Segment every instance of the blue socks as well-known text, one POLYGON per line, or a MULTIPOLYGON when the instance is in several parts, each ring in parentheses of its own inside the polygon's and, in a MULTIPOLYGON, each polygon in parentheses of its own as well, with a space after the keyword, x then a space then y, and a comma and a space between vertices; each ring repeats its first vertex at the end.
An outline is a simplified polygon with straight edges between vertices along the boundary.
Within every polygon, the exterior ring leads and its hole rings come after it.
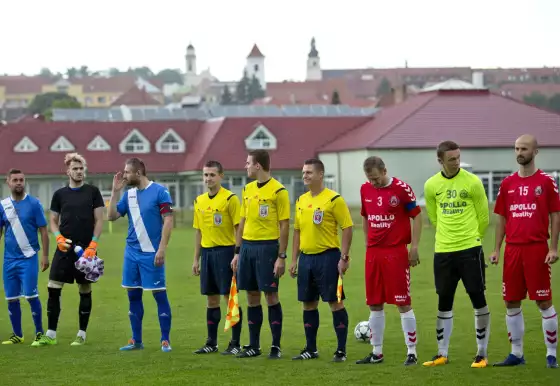
POLYGON ((132 331, 132 339, 134 339, 136 343, 142 343, 142 322, 144 311, 143 304, 142 300, 143 290, 139 288, 128 290, 129 304, 129 315, 132 331))
POLYGON ((15 335, 21 338, 23 335, 21 320, 21 310, 20 303, 19 299, 17 300, 8 302, 8 308, 11 324, 12 324, 13 332, 15 335))
POLYGON ((170 306, 167 295, 167 291, 160 291, 152 293, 157 303, 158 313, 161 331, 161 341, 169 341, 169 337, 171 326, 171 320, 172 318, 170 306))
POLYGON ((41 303, 39 299, 39 297, 35 297, 28 299, 28 301, 31 309, 32 317, 34 322, 35 328, 35 333, 44 333, 42 322, 42 308, 41 303))

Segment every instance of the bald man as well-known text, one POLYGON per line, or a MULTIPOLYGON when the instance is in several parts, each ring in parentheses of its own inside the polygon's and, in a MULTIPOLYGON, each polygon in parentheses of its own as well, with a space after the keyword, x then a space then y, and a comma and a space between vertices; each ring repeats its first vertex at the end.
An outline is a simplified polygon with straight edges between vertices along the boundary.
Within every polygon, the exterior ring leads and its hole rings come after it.
POLYGON ((497 215, 495 251, 490 255, 490 262, 498 265, 502 243, 505 236, 506 242, 504 257, 502 293, 507 310, 506 323, 512 351, 503 362, 494 364, 494 366, 514 366, 524 364, 523 346, 524 322, 521 303, 528 293, 529 299, 535 301, 542 315, 542 326, 546 348, 546 360, 548 368, 557 368, 558 318, 552 302, 551 279, 551 267, 558 259, 558 243, 560 228, 560 199, 558 187, 553 177, 536 168, 534 159, 538 153, 538 143, 533 135, 523 135, 515 141, 515 151, 520 171, 505 178, 501 183, 494 211, 497 215), (552 223, 550 235, 548 229, 552 223))

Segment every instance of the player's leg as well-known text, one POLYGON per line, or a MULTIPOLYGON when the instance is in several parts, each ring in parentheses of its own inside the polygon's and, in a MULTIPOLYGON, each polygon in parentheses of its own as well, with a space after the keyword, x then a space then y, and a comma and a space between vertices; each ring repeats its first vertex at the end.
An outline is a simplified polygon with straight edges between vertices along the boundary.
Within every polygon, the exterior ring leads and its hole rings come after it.
POLYGON ((546 349, 546 359, 548 368, 558 368, 557 356, 558 334, 558 317, 552 302, 551 273, 551 265, 544 263, 548 250, 548 245, 545 243, 528 246, 523 256, 525 271, 525 278, 528 290, 529 298, 535 301, 542 315, 542 327, 546 349))
POLYGON ((9 339, 1 343, 5 345, 10 344, 19 344, 24 342, 21 319, 21 312, 20 297, 22 296, 21 269, 21 264, 23 263, 23 259, 4 259, 3 270, 3 280, 6 299, 8 303, 8 309, 13 332, 9 339))
POLYGON ((450 340, 453 328, 453 308, 454 298, 458 283, 460 279, 460 274, 456 265, 454 253, 434 253, 434 275, 436 291, 438 295, 438 312, 436 326, 436 336, 438 343, 438 354, 429 361, 423 363, 424 366, 433 366, 444 365, 448 363, 448 352, 450 340))
POLYGON ((72 284, 74 280, 73 270, 75 269, 73 261, 67 257, 67 254, 62 252, 57 249, 54 255, 49 274, 47 309, 47 316, 48 326, 47 331, 40 341, 41 346, 57 344, 56 334, 61 308, 60 302, 62 289, 65 283, 72 284))
POLYGON ((139 349, 143 349, 142 330, 142 325, 144 310, 142 296, 143 298, 143 292, 139 268, 138 264, 134 255, 128 251, 125 251, 123 264, 122 287, 126 289, 129 301, 129 313, 128 311, 132 332, 132 336, 127 345, 120 348, 121 351, 127 351, 139 349))
POLYGON ((520 365, 525 363, 523 352, 524 320, 521 303, 526 296, 527 289, 523 267, 522 252, 522 247, 508 244, 506 244, 503 261, 502 295, 506 306, 506 325, 508 333, 508 337, 511 343, 511 351, 504 361, 493 364, 493 366, 511 366, 520 365))
POLYGON ((38 256, 36 255, 33 257, 25 260, 25 271, 22 277, 22 282, 23 294, 29 303, 33 320, 35 327, 35 339, 32 344, 32 346, 38 346, 41 339, 44 333, 42 319, 42 308, 38 292, 38 281, 39 265, 38 256))
POLYGON ((79 329, 75 339, 71 344, 71 346, 80 346, 86 343, 86 333, 92 309, 92 290, 91 283, 85 279, 85 274, 76 270, 75 273, 75 278, 78 288, 80 298, 78 310, 79 329))
POLYGON ((207 296, 207 310, 206 314, 207 336, 206 343, 200 348, 193 352, 195 354, 201 354, 214 353, 218 351, 217 338, 218 329, 221 318, 220 299, 217 278, 217 259, 219 255, 216 248, 202 248, 201 255, 200 284, 201 290, 201 294, 207 296))
POLYGON ((278 294, 279 286, 279 278, 274 276, 274 268, 278 255, 278 250, 279 246, 277 241, 270 243, 264 243, 258 246, 258 257, 256 261, 257 283, 261 292, 264 292, 266 301, 268 306, 268 318, 272 336, 272 342, 268 358, 271 359, 279 359, 281 356, 281 342, 283 319, 283 313, 278 294))
POLYGON ((490 333, 490 314, 485 295, 485 272, 486 266, 482 247, 476 247, 461 252, 463 256, 458 259, 461 263, 461 277, 466 290, 470 298, 474 311, 475 329, 475 333, 477 345, 477 353, 471 367, 476 368, 482 368, 487 367, 488 363, 487 356, 487 350, 490 333))
POLYGON ((236 355, 239 358, 247 358, 261 355, 260 340, 260 333, 263 321, 263 312, 261 304, 261 295, 257 282, 256 261, 257 257, 256 250, 257 246, 253 243, 243 241, 240 252, 237 272, 238 286, 239 290, 247 291, 247 315, 250 341, 249 345, 243 346, 243 351, 236 355))
POLYGON ((308 255, 301 253, 299 257, 297 276, 297 281, 298 301, 302 302, 303 308, 303 320, 306 343, 304 348, 299 355, 293 357, 292 360, 305 360, 318 358, 317 343, 317 335, 319 324, 319 313, 318 308, 319 292, 316 280, 314 276, 313 268, 317 259, 318 255, 308 255))

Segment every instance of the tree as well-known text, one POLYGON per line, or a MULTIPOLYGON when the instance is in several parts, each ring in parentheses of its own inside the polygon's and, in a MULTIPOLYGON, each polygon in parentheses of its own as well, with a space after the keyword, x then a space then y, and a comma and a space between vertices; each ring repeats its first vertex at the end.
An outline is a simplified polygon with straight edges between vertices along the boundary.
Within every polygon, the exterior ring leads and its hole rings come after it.
POLYGON ((66 99, 58 99, 53 101, 51 107, 45 110, 42 115, 44 116, 47 121, 52 121, 53 109, 57 108, 58 109, 78 109, 82 107, 80 103, 73 97, 69 97, 68 94, 66 99))
POLYGON ((546 96, 539 92, 533 92, 529 95, 527 95, 523 97, 524 102, 538 107, 544 107, 542 108, 548 107, 548 100, 546 96))
POLYGON ((391 92, 391 85, 387 78, 385 76, 381 81, 377 89, 376 95, 378 96, 376 97, 381 97, 381 96, 390 94, 391 92))
POLYGON ((77 68, 73 67, 66 69, 66 74, 68 77, 69 78, 73 78, 77 77, 79 70, 77 68))
POLYGON ((52 72, 51 72, 49 68, 41 68, 39 75, 48 78, 52 78, 54 76, 52 72))
POLYGON ((331 104, 336 105, 341 104, 340 98, 339 94, 337 90, 334 90, 332 94, 331 103, 331 104))
POLYGON ((40 114, 45 115, 48 111, 56 106, 64 106, 58 108, 81 108, 80 104, 75 97, 69 95, 65 93, 53 92, 47 92, 49 93, 40 94, 36 95, 30 104, 28 108, 28 112, 32 114, 40 114))
POLYGON ((236 104, 244 105, 250 103, 249 98, 249 90, 250 80, 248 77, 246 70, 245 69, 242 79, 237 83, 236 87, 235 100, 236 104))
POLYGON ((90 72, 87 65, 82 65, 78 71, 78 74, 83 77, 90 75, 90 72))
POLYGON ((253 75, 253 76, 250 81, 248 89, 248 103, 252 103, 253 101, 257 99, 263 98, 265 97, 265 93, 261 85, 259 80, 253 75))
POLYGON ((233 96, 228 86, 226 85, 225 85, 222 92, 220 102, 221 105, 229 105, 233 104, 233 96))
POLYGON ((558 112, 560 112, 560 94, 558 93, 549 98, 548 103, 548 107, 552 110, 558 112))
POLYGON ((155 76, 165 84, 173 84, 177 83, 182 85, 184 84, 184 80, 182 75, 181 74, 178 70, 170 69, 164 69, 155 76))

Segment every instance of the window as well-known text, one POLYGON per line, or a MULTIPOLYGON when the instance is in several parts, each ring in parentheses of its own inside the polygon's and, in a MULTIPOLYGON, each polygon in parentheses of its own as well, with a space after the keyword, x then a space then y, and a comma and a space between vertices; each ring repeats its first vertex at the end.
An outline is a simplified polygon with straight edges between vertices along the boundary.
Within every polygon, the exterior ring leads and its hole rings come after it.
POLYGON ((337 191, 336 180, 336 179, 334 175, 326 175, 324 178, 324 184, 326 188, 337 191))
POLYGON ((252 67, 254 67, 254 71, 255 73, 259 71, 259 66, 260 65, 256 64, 252 67))
POLYGON ((276 149, 277 145, 276 137, 263 125, 259 124, 250 136, 245 140, 247 149, 251 150, 264 149, 268 150, 272 149, 276 149))
POLYGON ((101 104, 107 103, 106 102, 106 97, 100 96, 101 97, 97 97, 97 102, 101 104))
POLYGON ((161 153, 180 153, 185 151, 185 143, 181 137, 171 128, 164 133, 156 143, 156 150, 161 153))
POLYGON ((193 71, 193 67, 191 62, 189 60, 188 65, 187 71, 189 72, 192 72, 193 71))
POLYGON ((150 143, 147 138, 143 136, 141 132, 134 128, 123 140, 119 145, 120 153, 150 153, 150 143))
POLYGON ((75 150, 75 148, 71 142, 65 137, 61 136, 51 145, 50 150, 53 151, 57 152, 58 151, 62 152, 66 152, 75 150))
POLYGON ((17 152, 34 152, 38 151, 38 147, 29 137, 25 136, 14 146, 14 151, 17 152))
POLYGON ((240 187, 244 185, 244 178, 240 176, 236 177, 231 177, 231 185, 235 187, 240 187))
POLYGON ((87 146, 87 150, 92 151, 108 151, 112 148, 110 146, 106 141, 106 140, 99 135, 97 135, 87 146))
POLYGON ((39 197, 40 189, 40 184, 36 182, 29 182, 28 185, 27 190, 30 195, 37 198, 39 197))
POLYGON ((487 194, 489 201, 493 202, 497 196, 497 195, 499 191, 500 185, 503 180, 504 179, 511 174, 513 174, 509 171, 496 171, 492 172, 492 182, 491 180, 492 187, 491 198, 487 190, 487 194))

